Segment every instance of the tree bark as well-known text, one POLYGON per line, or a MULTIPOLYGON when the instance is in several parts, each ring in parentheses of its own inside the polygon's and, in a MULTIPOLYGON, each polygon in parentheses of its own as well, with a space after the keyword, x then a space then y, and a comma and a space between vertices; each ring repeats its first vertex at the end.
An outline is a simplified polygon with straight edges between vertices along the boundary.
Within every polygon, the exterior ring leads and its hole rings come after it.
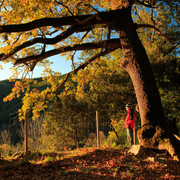
POLYGON ((116 17, 116 22, 115 28, 118 33, 123 52, 124 52, 124 58, 122 62, 121 61, 121 66, 127 71, 131 78, 135 91, 139 108, 140 115, 142 128, 138 132, 138 138, 141 145, 145 147, 150 148, 161 149, 159 150, 165 149, 176 159, 180 159, 180 142, 175 137, 168 129, 159 94, 157 86, 155 80, 148 57, 144 48, 137 34, 135 25, 133 23, 131 16, 131 8, 124 17, 123 21, 117 22, 120 17, 116 17))

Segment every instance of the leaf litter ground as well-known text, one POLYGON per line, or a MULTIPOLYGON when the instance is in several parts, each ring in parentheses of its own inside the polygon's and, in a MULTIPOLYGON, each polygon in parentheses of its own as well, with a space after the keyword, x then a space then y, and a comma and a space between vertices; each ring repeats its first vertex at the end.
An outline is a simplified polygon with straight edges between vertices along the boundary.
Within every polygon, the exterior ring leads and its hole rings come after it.
POLYGON ((174 161, 171 157, 164 154, 162 162, 151 160, 151 158, 141 159, 132 154, 127 152, 127 150, 107 149, 78 149, 80 150, 70 151, 61 154, 61 156, 56 157, 56 160, 49 161, 45 161, 46 157, 39 157, 36 161, 25 163, 22 159, 0 160, 0 180, 9 180, 13 179, 20 180, 72 180, 108 180, 131 179, 143 179, 147 180, 160 179, 180 179, 180 162, 174 161))

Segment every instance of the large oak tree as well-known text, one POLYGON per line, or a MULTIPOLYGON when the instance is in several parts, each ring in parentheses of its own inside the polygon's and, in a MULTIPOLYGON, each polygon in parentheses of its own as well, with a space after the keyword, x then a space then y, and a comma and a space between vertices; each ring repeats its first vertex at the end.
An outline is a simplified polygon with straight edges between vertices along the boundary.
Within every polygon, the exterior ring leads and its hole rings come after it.
MULTIPOLYGON (((44 61, 47 58, 58 54, 81 50, 92 50, 97 49, 96 53, 76 68, 74 62, 74 53, 71 57, 74 68, 72 72, 68 73, 64 80, 58 86, 54 87, 53 92, 58 93, 60 88, 64 85, 70 75, 79 71, 85 68, 95 60, 100 57, 109 54, 118 49, 122 49, 123 55, 123 59, 119 65, 127 71, 131 78, 136 94, 141 120, 142 127, 138 134, 139 141, 141 145, 148 148, 165 149, 177 160, 180 156, 180 143, 170 131, 167 126, 157 86, 155 80, 147 54, 137 33, 139 29, 146 28, 145 31, 150 28, 166 38, 168 43, 171 44, 170 48, 173 49, 176 47, 175 42, 176 38, 168 37, 167 28, 178 23, 178 19, 173 19, 173 24, 170 20, 171 25, 167 26, 163 29, 162 24, 159 20, 154 18, 157 12, 169 11, 170 16, 178 18, 178 12, 179 2, 175 0, 170 2, 165 0, 108 0, 101 1, 97 0, 92 1, 86 0, 81 1, 65 0, 52 0, 46 1, 42 0, 36 1, 32 0, 16 1, 5 0, 1 2, 1 24, 0 28, 1 38, 1 48, 0 61, 12 61, 16 67, 22 66, 31 72, 37 64, 44 61), (137 24, 131 16, 136 14, 139 19, 141 15, 137 13, 143 8, 145 9, 149 8, 149 14, 150 24, 137 24), (95 37, 95 33, 102 34, 101 38, 95 37), (49 49, 47 45, 53 45, 54 48, 49 49)), ((47 90, 41 105, 45 105, 48 97, 52 92, 47 90)), ((20 83, 15 84, 17 92, 23 90, 20 83)), ((40 99, 39 92, 35 95, 40 99)), ((26 93, 26 101, 29 101, 28 96, 26 93)), ((37 105, 33 110, 40 109, 37 105)), ((8 97, 11 99, 14 95, 8 97)), ((178 31, 173 34, 178 34, 178 31)))

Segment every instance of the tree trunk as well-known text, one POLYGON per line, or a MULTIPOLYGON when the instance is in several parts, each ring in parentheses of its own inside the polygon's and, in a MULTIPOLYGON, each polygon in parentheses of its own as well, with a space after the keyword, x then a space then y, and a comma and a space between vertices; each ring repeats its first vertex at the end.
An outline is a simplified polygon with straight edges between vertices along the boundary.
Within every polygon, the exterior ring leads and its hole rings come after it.
POLYGON ((79 142, 78 135, 78 131, 79 130, 75 129, 75 138, 74 138, 76 145, 77 148, 79 148, 79 142))
POLYGON ((161 149, 166 149, 175 159, 179 159, 180 155, 179 156, 180 148, 180 141, 177 140, 173 134, 169 131, 167 126, 166 121, 162 107, 161 101, 158 90, 153 73, 151 67, 150 63, 145 50, 137 34, 135 25, 133 23, 131 16, 131 9, 128 10, 126 15, 124 15, 122 21, 122 17, 116 17, 116 25, 119 19, 119 26, 115 26, 116 30, 118 33, 124 54, 124 58, 122 62, 121 61, 121 66, 127 71, 131 78, 135 91, 139 108, 140 115, 141 119, 142 128, 138 132, 138 138, 141 145, 148 148, 153 148, 163 150, 161 149))

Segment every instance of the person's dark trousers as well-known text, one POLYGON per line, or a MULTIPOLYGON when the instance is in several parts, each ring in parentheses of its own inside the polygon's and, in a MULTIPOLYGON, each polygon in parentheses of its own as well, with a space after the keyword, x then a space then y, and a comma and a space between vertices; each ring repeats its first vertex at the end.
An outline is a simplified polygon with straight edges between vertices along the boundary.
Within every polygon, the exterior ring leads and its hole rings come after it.
POLYGON ((127 137, 130 144, 131 147, 134 143, 133 140, 133 129, 129 128, 127 130, 127 137))

